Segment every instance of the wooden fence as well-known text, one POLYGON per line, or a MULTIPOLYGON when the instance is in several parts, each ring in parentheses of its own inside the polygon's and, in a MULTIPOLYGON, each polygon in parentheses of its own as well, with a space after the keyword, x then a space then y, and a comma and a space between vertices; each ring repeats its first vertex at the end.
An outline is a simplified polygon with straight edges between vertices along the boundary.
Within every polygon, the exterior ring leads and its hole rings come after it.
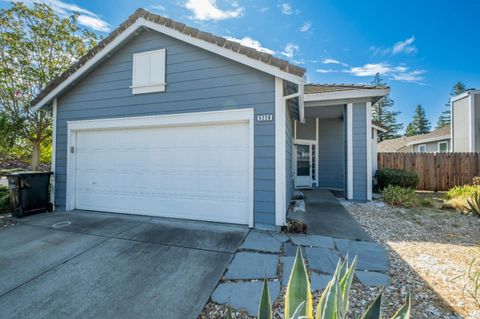
POLYGON ((480 153, 378 153, 378 169, 389 168, 406 170, 415 172, 419 175, 420 179, 417 189, 421 190, 440 191, 445 191, 456 185, 472 184, 472 178, 476 176, 480 176, 480 153))

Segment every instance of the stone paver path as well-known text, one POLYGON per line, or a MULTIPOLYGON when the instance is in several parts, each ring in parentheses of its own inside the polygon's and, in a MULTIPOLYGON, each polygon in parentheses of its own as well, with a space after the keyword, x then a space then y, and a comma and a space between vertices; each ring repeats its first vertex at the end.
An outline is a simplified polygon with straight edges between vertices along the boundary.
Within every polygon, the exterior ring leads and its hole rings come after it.
POLYGON ((358 259, 356 277, 364 286, 383 286, 388 284, 389 279, 386 273, 388 269, 388 258, 382 246, 374 242, 358 241, 343 239, 336 239, 324 236, 299 234, 288 234, 275 232, 252 230, 237 251, 223 279, 211 296, 213 302, 221 304, 230 304, 233 308, 246 311, 251 315, 256 315, 258 308, 262 286, 264 277, 269 279, 269 287, 272 304, 279 295, 282 287, 287 286, 297 248, 300 246, 309 272, 312 292, 324 289, 332 277, 338 261, 348 255, 351 261, 356 254, 358 259))

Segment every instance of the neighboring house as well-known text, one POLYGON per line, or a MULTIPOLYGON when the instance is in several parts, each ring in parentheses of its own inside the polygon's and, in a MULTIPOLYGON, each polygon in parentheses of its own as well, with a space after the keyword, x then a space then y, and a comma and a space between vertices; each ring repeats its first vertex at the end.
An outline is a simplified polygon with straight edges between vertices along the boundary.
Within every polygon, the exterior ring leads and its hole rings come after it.
POLYGON ((399 152, 417 152, 422 153, 427 152, 431 153, 436 152, 442 153, 443 152, 450 152, 450 125, 446 125, 441 128, 425 134, 412 136, 403 136, 398 138, 381 141, 378 145, 378 153, 399 152))
POLYGON ((469 90, 452 98, 451 103, 452 128, 451 132, 452 138, 452 150, 455 152, 480 152, 480 90, 469 90))
POLYGON ((304 69, 269 55, 140 9, 89 53, 52 83, 33 101, 34 109, 49 108, 53 109, 53 159, 54 181, 52 188, 57 209, 101 211, 245 224, 254 227, 284 226, 294 187, 331 187, 343 189, 348 199, 363 201, 371 199, 372 157, 372 137, 377 133, 371 123, 371 106, 390 91, 384 87, 329 85, 305 85, 304 69))

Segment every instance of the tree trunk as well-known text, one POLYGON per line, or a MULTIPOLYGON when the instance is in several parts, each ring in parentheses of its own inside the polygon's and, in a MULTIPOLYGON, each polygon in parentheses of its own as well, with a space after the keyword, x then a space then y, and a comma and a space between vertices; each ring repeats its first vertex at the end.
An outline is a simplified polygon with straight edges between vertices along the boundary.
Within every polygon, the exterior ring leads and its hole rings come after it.
POLYGON ((34 172, 35 171, 39 170, 40 158, 40 142, 38 141, 33 141, 32 144, 31 164, 31 168, 34 172))

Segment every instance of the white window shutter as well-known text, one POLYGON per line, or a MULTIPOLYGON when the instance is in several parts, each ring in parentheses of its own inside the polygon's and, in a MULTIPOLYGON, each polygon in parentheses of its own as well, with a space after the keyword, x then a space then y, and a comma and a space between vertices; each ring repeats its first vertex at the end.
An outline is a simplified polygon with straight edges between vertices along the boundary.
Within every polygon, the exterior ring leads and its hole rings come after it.
POLYGON ((150 76, 149 80, 151 85, 165 84, 165 49, 160 50, 154 51, 150 53, 150 76))
POLYGON ((152 93, 165 91, 165 74, 166 50, 163 49, 153 51, 134 54, 133 59, 132 92, 134 94, 152 93))
POLYGON ((135 54, 133 61, 133 84, 132 82, 133 87, 145 86, 149 85, 149 69, 150 59, 148 53, 143 53, 141 54, 135 54))

